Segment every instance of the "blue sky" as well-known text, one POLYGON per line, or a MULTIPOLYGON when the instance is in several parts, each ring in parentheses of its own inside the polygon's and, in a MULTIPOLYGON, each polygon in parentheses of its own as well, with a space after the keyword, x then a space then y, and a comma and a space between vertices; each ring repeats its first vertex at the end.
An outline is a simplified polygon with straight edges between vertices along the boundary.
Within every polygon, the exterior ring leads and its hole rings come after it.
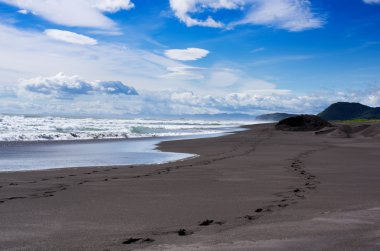
POLYGON ((316 113, 332 102, 341 101, 354 101, 380 107, 380 0, 320 0, 316 1, 298 0, 64 0, 0 0, 0 113, 32 113, 102 115, 175 115, 205 113, 242 113, 257 114, 277 111, 307 113, 316 113))

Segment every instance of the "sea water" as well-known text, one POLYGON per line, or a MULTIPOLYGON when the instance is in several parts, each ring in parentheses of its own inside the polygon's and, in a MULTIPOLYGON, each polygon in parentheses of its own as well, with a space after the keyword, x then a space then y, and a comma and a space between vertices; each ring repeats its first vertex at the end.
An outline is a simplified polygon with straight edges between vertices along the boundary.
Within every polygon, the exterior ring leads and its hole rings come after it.
POLYGON ((251 123, 246 121, 219 121, 197 120, 189 120, 185 119, 179 120, 160 120, 138 119, 106 119, 84 118, 50 117, 52 116, 41 117, 0 115, 0 141, 41 141, 64 140, 103 139, 128 138, 155 137, 193 135, 218 133, 234 126, 251 123))
POLYGON ((156 145, 165 140, 172 140, 218 136, 228 131, 237 131, 240 125, 252 123, 252 121, 215 121, 193 120, 154 120, 134 119, 130 120, 116 119, 70 118, 56 117, 2 116, 0 118, 0 167, 0 171, 18 171, 73 167, 102 166, 131 165, 161 163, 192 157, 195 155, 184 153, 162 152, 156 149, 156 145))

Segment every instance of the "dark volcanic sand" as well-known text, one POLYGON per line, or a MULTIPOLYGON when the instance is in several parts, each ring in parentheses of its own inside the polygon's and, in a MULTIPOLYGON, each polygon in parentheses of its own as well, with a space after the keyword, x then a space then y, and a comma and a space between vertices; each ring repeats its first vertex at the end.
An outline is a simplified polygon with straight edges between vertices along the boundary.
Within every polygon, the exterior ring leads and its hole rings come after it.
POLYGON ((0 250, 130 250, 135 249, 158 250, 380 250, 380 140, 375 138, 335 138, 326 134, 316 135, 312 132, 287 132, 275 131, 273 124, 249 126, 250 130, 221 137, 179 141, 162 143, 160 149, 164 150, 200 154, 197 158, 168 164, 130 167, 79 168, 0 174, 0 250))

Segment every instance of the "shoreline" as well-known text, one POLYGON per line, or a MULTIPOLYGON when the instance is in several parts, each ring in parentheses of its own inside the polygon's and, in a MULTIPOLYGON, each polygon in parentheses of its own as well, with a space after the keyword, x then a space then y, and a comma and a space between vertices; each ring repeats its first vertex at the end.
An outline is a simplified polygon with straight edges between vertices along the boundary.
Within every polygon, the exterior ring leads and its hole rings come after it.
POLYGON ((24 173, 0 173, 0 245, 6 250, 21 249, 58 250, 224 250, 298 250, 332 250, 336 247, 346 250, 376 250, 380 223, 380 202, 379 197, 380 171, 377 167, 380 142, 375 139, 346 139, 329 137, 325 135, 315 135, 311 132, 285 132, 275 131, 272 124, 250 125, 247 130, 219 137, 161 142, 157 148, 163 151, 177 151, 198 154, 197 158, 162 164, 137 166, 82 168, 36 171, 24 173))
MULTIPOLYGON (((177 136, 153 137, 148 137, 121 139, 100 139, 78 140, 39 141, 30 141, 26 142, 20 141, 10 142, 6 142, 7 144, 0 145, 0 151, 5 151, 5 154, 13 153, 14 151, 18 151, 19 157, 24 158, 23 156, 30 152, 42 159, 38 161, 49 161, 43 158, 44 155, 39 155, 39 152, 50 150, 50 147, 61 148, 54 150, 58 152, 61 151, 67 151, 72 146, 83 146, 79 151, 84 151, 83 155, 87 154, 91 154, 91 151, 86 151, 85 146, 100 148, 104 146, 108 148, 112 147, 116 150, 120 147, 124 148, 123 152, 118 153, 120 158, 126 158, 123 162, 121 159, 120 163, 111 163, 107 164, 101 163, 93 163, 86 165, 82 164, 52 167, 42 167, 39 169, 30 169, 26 167, 21 168, 15 167, 16 170, 1 170, 0 173, 25 172, 30 172, 46 170, 86 168, 94 168, 117 167, 132 165, 138 166, 143 165, 147 165, 171 163, 177 161, 182 161, 187 159, 196 157, 197 155, 181 152, 171 151, 173 152, 162 151, 157 147, 161 142, 193 139, 221 137, 228 134, 245 130, 245 129, 240 126, 235 128, 231 128, 222 132, 210 134, 197 134, 177 136), (138 163, 127 163, 133 154, 134 149, 131 149, 136 142, 141 146, 144 146, 140 153, 156 153, 157 155, 156 159, 150 161, 141 159, 138 163), (169 153, 173 156, 168 159, 164 160, 169 153)), ((109 152, 109 156, 105 155, 104 158, 110 158, 116 152, 109 152)), ((15 164, 19 160, 13 156, 14 162, 15 164)), ((0 166, 3 161, 7 161, 6 156, 4 160, 0 159, 0 166)), ((27 159, 24 161, 33 161, 33 159, 29 160, 27 159)), ((14 165, 11 161, 8 165, 14 165)), ((45 158, 49 158, 49 156, 45 156, 45 158)), ((87 162, 91 162, 89 159, 87 162)))

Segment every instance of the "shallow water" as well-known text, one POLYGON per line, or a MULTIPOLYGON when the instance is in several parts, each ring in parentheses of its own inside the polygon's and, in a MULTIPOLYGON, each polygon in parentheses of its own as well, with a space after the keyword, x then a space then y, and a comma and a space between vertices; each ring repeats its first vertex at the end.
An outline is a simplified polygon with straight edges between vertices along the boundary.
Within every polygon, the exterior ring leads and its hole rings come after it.
POLYGON ((195 155, 184 153, 180 153, 162 152, 155 149, 156 145, 162 141, 206 137, 214 137, 222 135, 221 133, 210 135, 198 135, 175 137, 147 138, 118 140, 80 141, 58 142, 43 142, 27 143, 19 142, 12 144, 5 144, 0 147, 0 171, 14 171, 37 170, 57 168, 77 167, 98 166, 128 165, 160 163, 168 162, 191 157, 195 155))

